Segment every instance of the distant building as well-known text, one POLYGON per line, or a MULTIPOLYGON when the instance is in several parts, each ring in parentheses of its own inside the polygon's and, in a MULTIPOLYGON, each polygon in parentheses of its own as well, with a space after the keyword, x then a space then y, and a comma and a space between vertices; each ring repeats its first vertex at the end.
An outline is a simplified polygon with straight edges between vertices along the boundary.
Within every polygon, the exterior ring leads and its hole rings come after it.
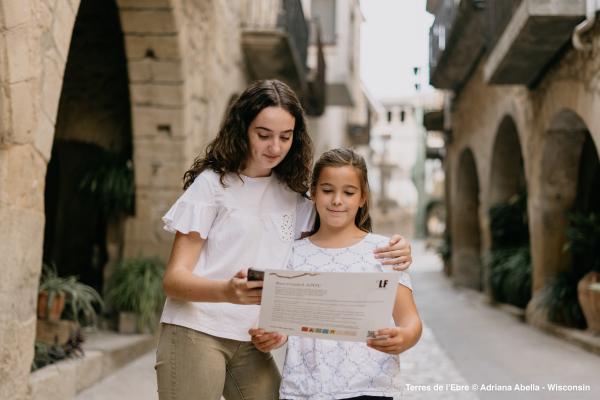
POLYGON ((393 99, 385 99, 378 103, 376 121, 372 126, 370 144, 372 150, 370 159, 371 163, 371 171, 370 182, 375 200, 377 220, 386 221, 397 225, 403 234, 410 235, 416 234, 420 236, 425 235, 425 209, 428 203, 429 196, 425 182, 426 162, 425 157, 426 135, 422 122, 424 110, 441 107, 441 99, 438 93, 433 92, 425 94, 416 94, 405 98, 393 99))
POLYGON ((368 101, 364 92, 360 77, 360 35, 361 25, 364 20, 358 0, 302 0, 312 24, 312 43, 309 49, 308 65, 314 69, 319 59, 319 49, 316 45, 317 31, 319 29, 326 69, 325 104, 324 113, 316 117, 309 117, 308 122, 315 145, 315 153, 317 157, 325 151, 335 147, 368 144, 368 101))

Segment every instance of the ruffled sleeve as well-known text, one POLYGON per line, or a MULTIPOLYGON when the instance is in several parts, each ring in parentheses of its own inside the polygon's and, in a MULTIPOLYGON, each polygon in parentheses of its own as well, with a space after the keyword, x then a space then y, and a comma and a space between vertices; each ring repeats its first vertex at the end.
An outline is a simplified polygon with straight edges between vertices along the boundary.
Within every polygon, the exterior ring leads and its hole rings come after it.
POLYGON ((172 233, 178 231, 184 234, 191 232, 198 232, 203 239, 206 239, 217 216, 219 207, 216 203, 215 192, 212 182, 206 176, 205 171, 197 177, 190 187, 181 195, 162 218, 164 225, 164 229, 172 233))
POLYGON ((299 239, 304 232, 309 232, 313 229, 315 221, 316 213, 313 201, 302 196, 298 195, 296 207, 296 216, 294 236, 295 239, 299 239))

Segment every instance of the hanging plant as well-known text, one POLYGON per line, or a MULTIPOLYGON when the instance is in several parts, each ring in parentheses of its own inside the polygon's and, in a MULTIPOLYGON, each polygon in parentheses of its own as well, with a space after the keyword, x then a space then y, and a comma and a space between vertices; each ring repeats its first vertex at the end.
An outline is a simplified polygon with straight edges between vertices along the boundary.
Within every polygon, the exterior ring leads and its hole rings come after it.
POLYGON ((118 154, 106 151, 104 151, 100 162, 95 164, 88 172, 84 174, 79 186, 81 191, 98 200, 103 211, 107 217, 115 217, 121 215, 133 215, 134 211, 134 179, 132 161, 118 154))

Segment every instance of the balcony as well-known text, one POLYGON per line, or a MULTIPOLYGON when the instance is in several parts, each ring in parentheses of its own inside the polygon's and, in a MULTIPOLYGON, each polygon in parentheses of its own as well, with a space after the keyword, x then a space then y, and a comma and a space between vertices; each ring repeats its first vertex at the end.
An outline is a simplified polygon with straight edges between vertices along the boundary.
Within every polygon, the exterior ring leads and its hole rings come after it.
POLYGON ((426 111, 423 116, 423 125, 427 131, 444 131, 444 114, 443 110, 432 110, 430 111, 426 111))
POLYGON ((438 130, 434 132, 428 132, 426 138, 426 159, 435 159, 444 160, 446 152, 444 134, 438 130))
POLYGON ((567 1, 553 0, 507 0, 489 2, 488 11, 488 39, 490 52, 484 67, 484 79, 491 84, 518 84, 533 86, 547 68, 557 54, 569 41, 575 27, 585 16, 585 0, 571 0, 567 1))
POLYGON ((308 94, 306 100, 303 102, 307 115, 312 116, 319 116, 324 113, 326 104, 326 65, 320 28, 317 24, 314 28, 315 36, 314 44, 316 52, 316 66, 312 68, 308 75, 308 94))
POLYGON ((486 42, 485 25, 486 19, 485 2, 481 0, 429 0, 427 6, 429 10, 435 10, 435 20, 430 30, 429 38, 430 48, 429 60, 430 70, 430 82, 435 88, 447 89, 458 91, 462 86, 478 61, 484 50, 486 42))
POLYGON ((278 79, 285 82, 302 98, 307 97, 307 77, 308 71, 306 65, 309 32, 307 23, 304 16, 301 0, 244 0, 242 6, 242 46, 247 63, 249 74, 252 79, 278 79))

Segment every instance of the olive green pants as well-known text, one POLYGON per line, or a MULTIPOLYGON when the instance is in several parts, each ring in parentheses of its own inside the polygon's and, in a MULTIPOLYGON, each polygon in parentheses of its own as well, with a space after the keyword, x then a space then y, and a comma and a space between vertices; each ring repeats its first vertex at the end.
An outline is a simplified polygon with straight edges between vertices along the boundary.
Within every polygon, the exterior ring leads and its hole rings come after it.
POLYGON ((228 400, 279 400, 280 375, 270 353, 263 353, 257 350, 252 343, 221 338, 180 326, 162 323, 155 367, 157 375, 159 400, 219 400, 222 395, 228 400))

